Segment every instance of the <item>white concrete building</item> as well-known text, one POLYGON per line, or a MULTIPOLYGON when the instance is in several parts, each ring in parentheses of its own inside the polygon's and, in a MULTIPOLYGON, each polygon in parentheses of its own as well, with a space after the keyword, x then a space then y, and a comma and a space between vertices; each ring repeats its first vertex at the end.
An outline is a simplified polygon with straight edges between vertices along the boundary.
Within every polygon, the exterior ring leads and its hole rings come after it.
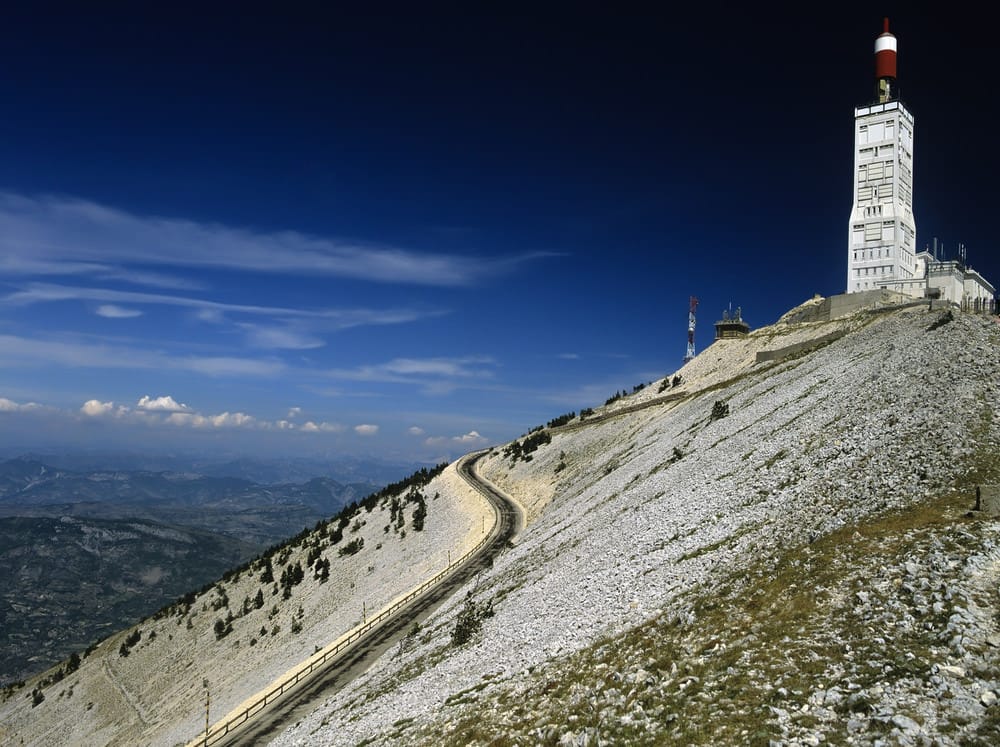
POLYGON ((877 38, 875 46, 879 101, 855 109, 855 133, 853 199, 849 236, 847 293, 886 288, 923 297, 923 276, 918 273, 915 224, 912 207, 914 118, 901 102, 892 99, 892 84, 895 78, 896 39, 889 33, 887 20, 884 33, 877 38))
POLYGON ((964 288, 962 305, 964 309, 972 311, 988 311, 997 312, 995 301, 996 297, 996 288, 977 272, 970 267, 965 267, 963 281, 964 288))
POLYGON ((917 298, 936 298, 972 311, 995 311, 995 287, 966 264, 963 248, 958 259, 944 261, 927 251, 917 251, 915 222, 912 208, 914 117, 893 94, 896 72, 896 37, 890 33, 885 19, 883 32, 875 41, 876 102, 855 108, 855 129, 853 203, 849 226, 847 283, 846 294, 872 291, 889 291, 917 298))

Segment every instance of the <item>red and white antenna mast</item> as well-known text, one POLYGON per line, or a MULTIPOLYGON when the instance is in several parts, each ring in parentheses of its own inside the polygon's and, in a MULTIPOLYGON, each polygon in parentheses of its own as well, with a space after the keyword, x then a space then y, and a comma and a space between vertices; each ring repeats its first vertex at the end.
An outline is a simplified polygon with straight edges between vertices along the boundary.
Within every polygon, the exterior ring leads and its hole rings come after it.
POLYGON ((695 349, 694 338, 696 322, 696 308, 698 304, 698 299, 691 295, 690 300, 688 330, 688 338, 687 351, 683 361, 686 363, 695 357, 695 349))
POLYGON ((877 83, 877 103, 885 103, 893 98, 892 86, 895 82, 897 73, 897 39, 889 30, 889 20, 886 16, 883 21, 883 33, 876 38, 874 47, 875 57, 875 72, 877 83))

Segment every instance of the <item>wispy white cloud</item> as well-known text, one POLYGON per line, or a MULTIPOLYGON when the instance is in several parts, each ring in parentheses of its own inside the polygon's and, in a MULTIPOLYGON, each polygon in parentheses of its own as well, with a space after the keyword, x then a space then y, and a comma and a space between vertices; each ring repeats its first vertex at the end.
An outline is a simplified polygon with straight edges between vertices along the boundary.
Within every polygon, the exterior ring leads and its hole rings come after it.
POLYGON ((302 408, 297 406, 289 407, 286 417, 289 421, 299 416, 302 412, 302 408))
POLYGON ((300 426, 300 430, 305 432, 316 433, 324 432, 327 433, 339 433, 347 429, 343 425, 334 423, 324 422, 317 423, 312 421, 307 421, 300 426))
POLYGON ((413 426, 407 429, 407 433, 412 436, 418 437, 424 435, 426 431, 422 428, 417 426, 413 426))
POLYGON ((415 251, 304 234, 296 231, 264 232, 212 223, 137 215, 81 199, 51 196, 33 197, 0 192, 0 254, 6 258, 1 268, 9 274, 28 271, 36 275, 43 266, 55 275, 59 267, 71 268, 75 273, 106 266, 118 267, 139 266, 215 267, 260 272, 336 276, 380 282, 439 286, 463 286, 500 273, 510 271, 527 262, 553 255, 539 252, 505 257, 488 258, 415 251))
POLYGON ((26 284, 23 288, 4 297, 3 303, 14 306, 24 306, 44 302, 87 301, 111 304, 162 305, 194 309, 197 317, 203 321, 218 322, 230 316, 245 315, 294 320, 307 320, 322 324, 323 328, 339 330, 362 326, 400 324, 443 315, 448 312, 440 310, 347 308, 306 309, 245 304, 229 304, 193 297, 102 288, 84 287, 35 282, 26 284))
POLYGON ((218 325, 232 324, 233 328, 241 333, 249 347, 271 350, 305 350, 323 347, 327 343, 320 335, 357 327, 404 324, 445 314, 443 310, 394 308, 384 309, 354 308, 332 308, 306 309, 245 304, 232 304, 185 296, 109 289, 80 287, 37 282, 30 283, 0 299, 0 303, 12 306, 28 306, 33 304, 74 301, 98 303, 97 314, 110 318, 125 318, 143 315, 135 306, 155 305, 191 309, 193 318, 203 322, 218 325), (264 322, 253 318, 266 317, 264 322))
POLYGON ((167 416, 164 422, 171 425, 186 426, 202 429, 207 428, 255 428, 268 427, 252 416, 241 412, 231 413, 227 411, 220 414, 208 416, 190 412, 174 412, 167 416))
POLYGON ((37 412, 51 410, 53 409, 34 402, 19 403, 4 397, 0 397, 0 412, 37 412))
POLYGON ((485 382, 493 379, 496 362, 493 358, 486 356, 466 356, 450 358, 440 357, 423 359, 399 358, 381 364, 370 364, 348 369, 328 369, 323 373, 329 378, 347 381, 411 385, 419 388, 422 393, 431 396, 445 395, 459 388, 485 388, 485 382))
POLYGON ((211 324, 220 324, 225 322, 225 316, 222 311, 216 308, 199 308, 195 313, 195 318, 201 321, 211 324))
POLYGON ((174 400, 172 396, 167 395, 153 398, 145 394, 137 403, 137 408, 149 411, 180 412, 190 412, 192 409, 188 405, 179 403, 174 400))
MULTIPOLYGON (((171 395, 152 397, 145 395, 132 406, 111 400, 89 399, 76 410, 67 410, 32 402, 20 403, 5 397, 0 397, 0 415, 24 413, 26 417, 41 416, 52 418, 63 418, 66 422, 99 421, 119 427, 145 427, 165 430, 190 429, 202 431, 219 430, 240 430, 245 431, 299 433, 314 437, 318 434, 340 434, 348 429, 340 423, 312 420, 299 424, 286 419, 268 420, 240 411, 225 411, 214 414, 201 412, 185 404, 180 403, 171 395)), ((375 425, 359 425, 354 429, 359 435, 372 436, 378 433, 379 427, 375 425)))
POLYGON ((92 399, 87 401, 81 406, 80 411, 83 415, 90 417, 105 417, 109 416, 118 417, 124 417, 129 411, 127 407, 118 405, 111 401, 107 402, 102 402, 96 399, 92 399))
POLYGON ((142 311, 137 309, 131 309, 122 307, 112 304, 102 304, 96 308, 96 314, 103 317, 115 319, 134 318, 144 315, 142 311))
POLYGON ((424 442, 426 446, 440 446, 446 444, 458 445, 468 447, 487 444, 490 441, 474 430, 462 435, 451 437, 440 436, 427 438, 424 442))
POLYGON ((307 332, 295 330, 290 327, 279 327, 267 325, 241 324, 239 326, 246 334, 248 342, 255 347, 271 349, 286 349, 299 350, 319 348, 326 344, 323 340, 307 332))
POLYGON ((339 379, 361 381, 387 382, 391 383, 424 382, 430 379, 455 379, 488 378, 493 376, 493 372, 488 366, 496 365, 494 359, 487 356, 468 356, 453 358, 440 357, 424 359, 398 358, 381 364, 367 365, 352 369, 334 369, 327 372, 329 376, 339 379))
POLYGON ((0 335, 0 349, 4 354, 0 358, 0 368, 18 365, 58 365, 72 367, 111 369, 149 369, 189 371, 211 376, 260 376, 269 377, 281 374, 287 367, 279 360, 216 356, 176 356, 157 350, 148 350, 114 344, 84 342, 78 339, 54 340, 29 339, 12 335, 0 335))
POLYGON ((286 370, 286 365, 282 361, 231 357, 201 357, 189 356, 171 362, 171 367, 217 377, 221 377, 233 375, 242 376, 255 376, 274 377, 286 370))
MULTIPOLYGON (((61 277, 86 276, 102 280, 110 280, 145 286, 179 290, 199 290, 205 288, 201 282, 172 275, 109 265, 95 262, 77 262, 61 260, 48 261, 21 255, 9 250, 7 254, 0 254, 0 272, 7 276, 61 277)), ((0 242, 0 247, 4 246, 4 242, 0 242)))

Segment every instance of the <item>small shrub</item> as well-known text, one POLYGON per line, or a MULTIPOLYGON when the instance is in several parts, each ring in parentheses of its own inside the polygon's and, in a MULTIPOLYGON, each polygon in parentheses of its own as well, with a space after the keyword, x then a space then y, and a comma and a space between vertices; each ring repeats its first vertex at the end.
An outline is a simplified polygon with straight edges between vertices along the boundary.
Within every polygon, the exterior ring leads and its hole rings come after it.
POLYGON ((422 504, 414 511, 413 518, 413 531, 422 531, 424 527, 424 523, 426 515, 426 506, 422 504))
POLYGON ((492 600, 478 605, 472 598, 470 592, 466 599, 464 607, 457 616, 455 629, 452 634, 452 644, 456 646, 462 645, 470 640, 472 636, 481 629, 483 620, 493 616, 494 612, 492 604, 492 600))
POLYGON ((575 412, 571 412, 559 416, 547 422, 547 428, 555 428, 566 424, 573 420, 575 416, 575 412))
POLYGON ((135 646, 141 639, 141 631, 137 629, 130 634, 126 638, 119 648, 119 655, 122 657, 126 657, 129 655, 131 648, 135 646))
POLYGON ((232 628, 231 623, 224 621, 221 619, 217 619, 213 627, 216 639, 220 640, 232 632, 232 628))
POLYGON ((714 421, 722 418, 728 416, 730 411, 728 403, 721 401, 716 401, 713 406, 711 416, 711 420, 714 421))
POLYGON ((360 551, 364 545, 364 538, 359 537, 346 544, 346 545, 338 550, 338 556, 346 556, 353 555, 360 551))
POLYGON ((628 395, 624 390, 620 392, 616 392, 610 397, 606 400, 605 405, 606 406, 611 404, 628 395))
POLYGON ((316 572, 314 578, 322 584, 327 582, 329 578, 330 568, 330 561, 327 557, 316 562, 316 572))

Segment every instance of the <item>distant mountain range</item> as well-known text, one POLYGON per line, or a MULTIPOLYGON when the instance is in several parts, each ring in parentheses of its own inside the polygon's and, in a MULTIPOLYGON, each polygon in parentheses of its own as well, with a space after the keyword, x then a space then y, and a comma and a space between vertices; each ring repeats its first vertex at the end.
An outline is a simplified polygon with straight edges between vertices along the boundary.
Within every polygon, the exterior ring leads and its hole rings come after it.
POLYGON ((379 485, 371 480, 342 483, 327 477, 317 477, 303 483, 261 484, 242 478, 208 476, 191 472, 103 470, 79 471, 56 468, 29 457, 0 462, 0 517, 58 517, 67 516, 110 519, 135 518, 208 530, 262 546, 284 538, 338 511, 342 506, 370 493, 379 485))
POLYGON ((317 477, 327 477, 342 483, 365 482, 384 485, 410 474, 422 465, 411 462, 399 462, 345 455, 263 458, 240 455, 168 454, 135 453, 114 451, 76 452, 0 452, 0 460, 14 458, 42 463, 55 468, 79 472, 118 470, 128 471, 193 473, 207 477, 228 477, 244 479, 262 484, 301 483, 317 477))
MULTIPOLYGON (((5 579, 0 595, 0 681, 6 682, 40 670, 111 631, 130 625, 187 592, 201 586, 274 544, 337 513, 342 507, 377 490, 380 485, 370 478, 344 483, 328 477, 316 477, 300 483, 263 484, 225 474, 227 466, 217 463, 218 476, 190 472, 133 470, 110 468, 76 470, 52 465, 28 456, 0 462, 0 578, 5 579)), ((227 462, 228 470, 278 474, 278 463, 227 462)), ((359 477, 369 465, 380 476, 388 468, 374 463, 356 465, 359 477)))

